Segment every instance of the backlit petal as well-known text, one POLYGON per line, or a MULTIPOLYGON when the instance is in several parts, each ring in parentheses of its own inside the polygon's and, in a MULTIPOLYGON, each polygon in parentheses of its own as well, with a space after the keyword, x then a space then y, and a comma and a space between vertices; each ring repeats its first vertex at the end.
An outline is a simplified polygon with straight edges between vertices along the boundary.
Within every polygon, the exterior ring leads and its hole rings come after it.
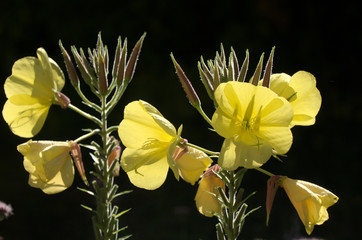
POLYGON ((143 188, 149 190, 153 190, 159 188, 164 182, 167 176, 169 166, 167 162, 167 158, 168 157, 164 156, 162 158, 157 160, 158 161, 150 161, 138 167, 137 169, 133 170, 127 172, 129 178, 132 184, 140 188, 143 188))
POLYGON ((34 136, 40 131, 43 126, 47 116, 49 110, 49 106, 39 104, 25 105, 16 105, 8 101, 5 104, 2 112, 4 120, 6 121, 13 133, 21 137, 29 138, 34 136))
POLYGON ((124 114, 124 118, 120 124, 118 132, 121 139, 123 143, 126 147, 135 148, 140 148, 147 142, 153 139, 164 142, 171 142, 176 135, 176 130, 171 123, 164 118, 157 110, 150 105, 145 102, 141 101, 135 101, 128 104, 125 108, 124 114))

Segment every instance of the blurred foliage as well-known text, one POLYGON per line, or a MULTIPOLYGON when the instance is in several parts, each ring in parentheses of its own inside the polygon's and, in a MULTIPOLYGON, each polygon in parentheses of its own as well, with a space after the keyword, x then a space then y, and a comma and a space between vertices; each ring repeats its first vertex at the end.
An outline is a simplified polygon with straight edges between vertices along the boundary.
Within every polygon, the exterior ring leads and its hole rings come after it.
MULTIPOLYGON (((164 116, 176 126, 184 125, 183 136, 191 142, 216 151, 221 147, 222 139, 207 129, 207 125, 188 102, 175 73, 170 56, 171 51, 200 95, 205 112, 212 116, 213 110, 198 75, 197 62, 202 54, 205 60, 212 58, 222 42, 226 52, 233 46, 240 60, 244 58, 245 50, 250 49, 250 67, 255 66, 262 52, 269 53, 272 47, 276 45, 273 73, 285 72, 291 75, 299 70, 310 71, 317 79, 317 85, 322 95, 322 106, 315 125, 310 127, 297 127, 293 128, 294 142, 283 164, 275 160, 269 161, 265 168, 276 174, 283 174, 293 178, 306 180, 327 188, 340 197, 339 202, 329 210, 330 218, 324 225, 316 227, 312 236, 324 239, 354 239, 362 224, 360 216, 362 203, 362 194, 356 187, 360 182, 361 163, 359 154, 362 117, 359 82, 360 56, 362 52, 362 33, 358 7, 349 2, 267 0, 245 1, 164 1, 160 0, 100 1, 47 1, 5 0, 0 2, 0 77, 2 84, 10 74, 12 65, 16 60, 25 56, 34 56, 38 47, 44 47, 52 58, 65 70, 58 43, 60 39, 66 48, 75 45, 83 48, 94 47, 99 32, 112 53, 115 49, 118 36, 127 37, 130 43, 136 42, 143 33, 147 33, 134 78, 118 107, 118 113, 109 120, 113 124, 118 124, 123 116, 123 107, 132 100, 142 99, 157 107, 164 116)), ((21 155, 17 152, 15 146, 27 140, 12 135, 5 122, 1 121, 1 128, 0 199, 13 205, 14 215, 0 223, 0 235, 7 239, 93 239, 89 213, 78 205, 90 200, 87 195, 77 190, 75 186, 82 186, 82 180, 77 176, 73 186, 61 194, 49 196, 27 185, 28 175, 23 168, 21 155)), ((134 188, 123 172, 117 181, 122 190, 135 189, 133 193, 118 199, 120 210, 132 208, 131 212, 121 218, 121 225, 128 225, 134 239, 182 240, 189 239, 216 239, 215 230, 216 219, 204 217, 197 212, 193 201, 197 188, 170 176, 162 187, 152 192, 134 188)), ((267 178, 257 172, 249 171, 244 180, 246 191, 258 193, 248 202, 251 208, 262 205, 262 209, 251 215, 244 226, 243 239, 291 239, 305 236, 304 228, 292 206, 282 190, 277 193, 268 227, 265 226, 265 198, 267 178)), ((41 133, 33 139, 44 140, 67 140, 79 137, 81 128, 87 128, 89 122, 76 116, 73 112, 54 107, 50 111, 49 116, 41 133)), ((81 106, 69 82, 62 91, 69 96, 74 104, 81 106)), ((88 170, 93 169, 90 160, 84 164, 88 170)), ((5 102, 4 92, 0 91, 1 103, 5 102)))

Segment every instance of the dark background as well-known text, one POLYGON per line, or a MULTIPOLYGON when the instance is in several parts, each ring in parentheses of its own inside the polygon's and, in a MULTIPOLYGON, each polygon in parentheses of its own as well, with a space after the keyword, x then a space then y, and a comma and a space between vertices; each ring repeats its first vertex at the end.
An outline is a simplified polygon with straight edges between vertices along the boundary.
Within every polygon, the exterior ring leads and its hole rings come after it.
MULTIPOLYGON (((272 159, 264 167, 271 172, 313 182, 330 190, 340 197, 339 202, 329 209, 330 219, 321 226, 316 226, 310 239, 355 239, 360 236, 362 195, 360 190, 361 172, 360 142, 362 115, 360 106, 361 100, 361 56, 362 39, 360 9, 353 1, 296 1, 274 0, 236 1, 163 1, 159 0, 101 1, 28 1, 24 0, 14 1, 5 0, 0 3, 0 77, 2 84, 11 73, 11 67, 16 60, 26 56, 35 56, 36 49, 41 46, 45 48, 50 56, 65 70, 58 44, 60 38, 68 51, 71 45, 84 48, 94 47, 100 30, 104 42, 109 48, 112 57, 118 36, 127 37, 130 49, 143 33, 147 33, 134 79, 109 121, 113 125, 118 125, 123 116, 123 107, 130 101, 142 99, 156 106, 175 126, 184 125, 183 136, 193 143, 217 151, 221 148, 222 139, 208 130, 208 126, 188 102, 177 78, 169 54, 173 53, 194 85, 209 116, 213 114, 213 108, 199 79, 197 65, 201 55, 206 59, 214 58, 222 42, 228 54, 231 46, 235 49, 240 61, 244 59, 245 49, 249 49, 251 55, 250 66, 255 67, 263 51, 268 56, 272 47, 276 46, 273 73, 285 72, 291 75, 300 69, 313 73, 322 96, 322 106, 314 126, 293 128, 294 143, 283 163, 272 159)), ((22 156, 16 150, 17 145, 28 140, 13 135, 5 122, 1 120, 0 200, 12 204, 15 214, 0 224, 0 236, 7 240, 28 239, 93 239, 90 213, 81 208, 80 204, 93 205, 92 199, 75 188, 84 186, 76 174, 73 186, 60 194, 48 195, 27 185, 28 175, 22 165, 22 156)), ((170 171, 165 185, 154 191, 147 191, 133 187, 123 172, 116 181, 122 190, 134 189, 133 193, 122 197, 116 201, 121 210, 131 208, 131 212, 120 218, 122 226, 129 225, 127 232, 136 240, 216 239, 215 230, 216 219, 204 217, 197 212, 193 200, 197 187, 181 181, 177 183, 170 171)), ((243 184, 247 193, 257 191, 256 195, 248 201, 249 209, 262 205, 262 209, 247 218, 242 239, 296 239, 308 237, 296 213, 283 190, 279 190, 273 208, 269 226, 265 226, 265 197, 267 177, 255 171, 248 171, 243 184)), ((53 106, 42 130, 34 140, 70 140, 80 136, 82 128, 93 127, 91 123, 70 111, 53 106)), ((72 103, 84 109, 68 81, 63 91, 71 98, 72 103)), ((87 170, 92 170, 91 161, 84 150, 84 159, 87 170)), ((4 92, 0 90, 1 104, 6 101, 4 92)))

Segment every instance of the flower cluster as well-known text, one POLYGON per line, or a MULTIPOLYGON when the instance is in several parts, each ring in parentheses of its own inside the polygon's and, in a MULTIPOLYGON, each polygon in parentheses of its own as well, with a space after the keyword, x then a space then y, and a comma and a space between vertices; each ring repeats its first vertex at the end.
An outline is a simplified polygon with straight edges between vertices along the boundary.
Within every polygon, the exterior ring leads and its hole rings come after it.
MULTIPOLYGON (((247 79, 249 56, 248 51, 241 67, 232 48, 228 62, 223 47, 214 59, 206 62, 202 58, 198 65, 201 80, 215 108, 210 117, 203 110, 197 92, 171 53, 171 57, 179 79, 190 103, 201 115, 215 133, 224 139, 219 151, 211 151, 191 143, 185 138, 181 137, 183 126, 177 128, 163 116, 157 108, 142 100, 133 101, 125 106, 123 118, 118 125, 108 127, 107 118, 118 102, 132 79, 145 34, 136 44, 127 61, 127 42, 118 41, 112 70, 108 70, 110 64, 108 50, 99 36, 96 48, 88 51, 88 59, 82 49, 71 48, 77 68, 60 41, 60 47, 70 81, 85 106, 95 111, 100 116, 95 116, 72 105, 69 98, 61 92, 65 83, 65 77, 59 66, 49 57, 43 48, 37 49, 37 58, 26 57, 14 62, 11 76, 6 79, 4 87, 7 99, 2 112, 4 118, 13 133, 23 138, 32 138, 42 129, 52 103, 68 108, 96 124, 93 129, 87 129, 85 134, 73 141, 31 140, 19 145, 17 149, 24 157, 23 165, 29 176, 28 184, 48 194, 60 193, 72 185, 76 168, 85 184, 94 190, 81 190, 97 198, 97 216, 92 218, 96 239, 118 239, 118 217, 125 212, 117 213, 118 207, 112 207, 112 200, 123 193, 116 194, 118 186, 114 182, 114 177, 119 175, 120 168, 126 173, 131 183, 140 188, 151 190, 159 188, 165 182, 170 168, 176 180, 182 179, 192 185, 198 182, 198 188, 194 201, 199 212, 208 217, 216 216, 220 222, 216 225, 218 239, 237 239, 244 224, 245 218, 258 208, 247 211, 246 201, 252 194, 244 199, 241 183, 246 170, 257 170, 269 175, 266 209, 268 221, 275 194, 279 186, 284 189, 305 227, 307 233, 311 234, 315 225, 321 225, 329 218, 327 208, 338 202, 338 197, 329 191, 312 183, 272 174, 261 168, 272 158, 287 154, 293 143, 293 126, 308 126, 314 124, 321 105, 321 96, 314 75, 305 71, 299 71, 291 76, 285 73, 272 74, 274 47, 269 57, 262 76, 263 54, 251 79, 247 79), (88 183, 82 159, 81 146, 94 151, 90 155, 96 170, 90 173, 99 180, 88 183), (85 84, 100 102, 96 104, 83 94, 80 84, 85 84), (99 134, 103 143, 79 144, 84 140, 99 134), (120 142, 111 134, 117 130, 120 142), (84 81, 79 80, 78 71, 84 81), (125 147, 122 152, 121 143, 125 147)), ((84 206, 95 213, 92 208, 84 206)))

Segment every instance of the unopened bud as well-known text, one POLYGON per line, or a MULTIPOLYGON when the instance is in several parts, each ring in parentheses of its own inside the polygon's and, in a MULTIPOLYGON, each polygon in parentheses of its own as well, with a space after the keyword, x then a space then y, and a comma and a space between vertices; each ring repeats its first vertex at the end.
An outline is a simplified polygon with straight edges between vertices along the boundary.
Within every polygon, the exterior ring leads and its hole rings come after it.
POLYGON ((105 60, 101 54, 99 54, 98 59, 98 65, 99 87, 99 91, 102 95, 107 93, 108 87, 107 71, 106 66, 105 60))
POLYGON ((79 145, 75 142, 72 141, 71 144, 71 153, 73 160, 80 175, 83 181, 87 186, 89 185, 87 180, 83 163, 82 158, 81 150, 79 145))
POLYGON ((125 81, 127 85, 131 80, 132 80, 136 66, 140 53, 146 33, 144 33, 136 44, 132 51, 132 52, 128 61, 127 64, 125 71, 125 81))
POLYGON ((69 78, 70 79, 72 84, 74 87, 78 87, 79 81, 78 74, 77 76, 76 70, 68 53, 63 46, 60 40, 59 43, 64 60, 68 74, 69 78))
POLYGON ((64 109, 68 107, 71 102, 69 98, 64 94, 58 91, 57 90, 54 94, 60 107, 64 109))
POLYGON ((201 105, 201 103, 198 96, 195 91, 193 87, 188 79, 180 66, 176 61, 172 53, 171 52, 171 57, 177 74, 185 92, 191 104, 192 105, 196 108, 200 107, 201 105))

